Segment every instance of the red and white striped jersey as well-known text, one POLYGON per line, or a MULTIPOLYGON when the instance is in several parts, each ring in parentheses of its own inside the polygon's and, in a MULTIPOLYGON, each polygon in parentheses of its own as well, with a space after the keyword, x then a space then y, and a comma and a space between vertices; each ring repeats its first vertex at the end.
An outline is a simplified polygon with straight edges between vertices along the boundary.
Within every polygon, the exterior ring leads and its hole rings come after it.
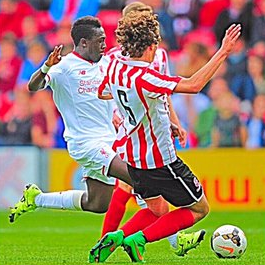
MULTIPOLYGON (((154 59, 152 63, 151 63, 149 67, 157 71, 162 74, 170 75, 168 58, 167 53, 163 48, 158 47, 156 51, 154 59)), ((117 136, 116 134, 116 139, 113 146, 113 150, 118 153, 121 157, 123 159, 125 151, 125 145, 127 137, 126 136, 125 129, 122 122, 118 129, 117 136)), ((116 57, 120 58, 124 56, 121 55, 121 50, 120 46, 118 46, 111 48, 105 55, 107 56, 102 57, 101 64, 102 62, 103 68, 103 69, 107 69, 109 62, 116 57)), ((166 97, 164 101, 167 101, 166 97)), ((116 112, 117 114, 120 112, 116 112)))
POLYGON ((145 169, 149 169, 162 167, 175 161, 176 156, 172 133, 170 125, 168 105, 165 99, 169 94, 171 94, 181 79, 180 77, 172 77, 161 74, 151 68, 149 63, 138 61, 131 61, 124 58, 114 58, 108 66, 106 75, 97 92, 102 95, 111 93, 124 119, 123 125, 128 138, 126 142, 126 149, 124 159, 133 167, 145 169))

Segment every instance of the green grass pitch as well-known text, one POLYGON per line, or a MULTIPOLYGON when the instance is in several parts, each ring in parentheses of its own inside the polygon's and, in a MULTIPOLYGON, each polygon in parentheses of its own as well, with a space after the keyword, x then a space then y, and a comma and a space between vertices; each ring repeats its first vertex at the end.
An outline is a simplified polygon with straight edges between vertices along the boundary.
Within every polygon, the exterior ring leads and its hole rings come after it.
MULTIPOLYGON (((48 265, 87 264, 87 255, 89 250, 96 242, 99 237, 103 218, 103 215, 79 212, 48 210, 41 209, 33 213, 29 213, 19 219, 15 224, 8 224, 8 211, 0 211, 0 265, 48 265)), ((147 244, 147 251, 145 255, 146 264, 159 264, 164 265, 168 264, 187 265, 225 265, 229 264, 252 265, 265 265, 265 212, 211 212, 207 217, 187 231, 204 228, 207 232, 204 240, 199 247, 189 252, 187 256, 183 257, 177 257, 170 249, 168 241, 165 239, 155 243, 147 244), (233 224, 238 226, 243 229, 247 237, 248 245, 246 253, 239 260, 221 260, 217 258, 210 248, 210 236, 216 228, 224 224, 233 224)), ((119 265, 131 263, 129 258, 122 248, 118 248, 113 254, 105 263, 106 265, 117 264, 119 265)), ((128 213, 125 218, 127 218, 133 213, 128 213)))

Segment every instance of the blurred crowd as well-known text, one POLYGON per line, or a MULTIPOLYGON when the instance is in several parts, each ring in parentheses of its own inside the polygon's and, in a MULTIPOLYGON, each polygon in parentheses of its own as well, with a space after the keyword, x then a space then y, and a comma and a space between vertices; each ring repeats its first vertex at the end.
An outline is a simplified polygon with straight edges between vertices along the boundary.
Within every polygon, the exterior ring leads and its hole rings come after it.
MULTIPOLYGON (((187 148, 206 147, 236 147, 257 148, 265 146, 265 0, 142 0, 142 2, 151 6, 158 15, 163 39, 161 46, 168 51, 171 74, 189 77, 206 63, 220 45, 225 29, 234 22, 242 24, 242 35, 233 52, 211 80, 198 95, 174 94, 172 98, 173 104, 182 124, 188 132, 188 143, 187 148)), ((52 100, 52 92, 48 89, 35 93, 29 93, 27 89, 27 83, 32 73, 36 71, 45 61, 50 51, 57 45, 64 44, 63 55, 72 51, 73 47, 70 32, 72 21, 85 15, 99 16, 107 35, 106 43, 108 49, 116 45, 114 32, 123 7, 133 1, 117 0, 0 0, 0 145, 34 145, 44 148, 65 148, 65 143, 62 136, 63 124, 60 116, 56 109, 52 100)))

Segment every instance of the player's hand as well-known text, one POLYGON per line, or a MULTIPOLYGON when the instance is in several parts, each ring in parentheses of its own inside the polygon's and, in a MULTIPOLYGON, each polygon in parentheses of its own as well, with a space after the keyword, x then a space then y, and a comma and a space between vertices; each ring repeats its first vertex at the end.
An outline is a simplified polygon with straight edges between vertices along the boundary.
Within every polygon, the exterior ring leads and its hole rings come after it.
POLYGON ((59 45, 61 46, 55 46, 54 50, 51 52, 48 58, 45 63, 48 67, 50 67, 60 62, 62 57, 61 54, 61 50, 62 52, 63 45, 59 45))
POLYGON ((220 49, 224 51, 228 54, 231 52, 234 47, 237 40, 241 34, 241 25, 239 24, 233 24, 226 30, 225 35, 222 41, 222 44, 220 49))
POLYGON ((122 120, 116 113, 116 111, 114 111, 113 114, 112 122, 116 130, 117 132, 118 130, 118 129, 122 121, 122 120))
POLYGON ((185 147, 187 143, 187 132, 184 128, 180 127, 182 128, 179 128, 179 134, 178 139, 179 143, 182 148, 186 148, 185 147))
POLYGON ((184 148, 186 146, 187 142, 187 133, 185 129, 181 127, 179 127, 173 123, 171 123, 171 127, 173 135, 173 136, 178 138, 179 142, 181 147, 184 148))

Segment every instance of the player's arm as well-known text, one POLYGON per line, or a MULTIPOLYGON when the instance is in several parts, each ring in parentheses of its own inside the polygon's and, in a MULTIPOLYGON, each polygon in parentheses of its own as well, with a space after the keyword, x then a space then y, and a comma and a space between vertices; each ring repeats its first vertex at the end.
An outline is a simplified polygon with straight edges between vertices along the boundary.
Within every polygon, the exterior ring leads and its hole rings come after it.
POLYGON ((208 63, 199 70, 189 78, 182 78, 174 90, 175 93, 198 93, 205 86, 228 56, 232 50, 235 44, 241 33, 241 25, 232 24, 227 30, 224 37, 222 41, 222 44, 218 51, 215 53, 208 63))
POLYGON ((110 93, 105 95, 99 94, 98 93, 98 98, 101 99, 105 100, 109 100, 113 99, 112 93, 111 95, 110 93))
POLYGON ((108 83, 109 80, 108 75, 105 75, 103 80, 98 89, 98 98, 104 100, 109 100, 113 99, 113 97, 110 91, 108 83))
POLYGON ((173 107, 172 101, 170 97, 168 97, 168 101, 169 107, 170 117, 169 117, 172 124, 172 130, 175 137, 177 137, 181 147, 183 148, 186 146, 187 140, 187 131, 183 128, 175 111, 173 107))
POLYGON ((54 50, 52 51, 45 62, 42 66, 42 67, 37 70, 37 71, 33 73, 29 81, 28 86, 29 90, 32 91, 36 91, 44 88, 45 86, 45 77, 51 67, 61 61, 61 53, 63 46, 64 45, 59 45, 61 46, 55 46, 54 50))

